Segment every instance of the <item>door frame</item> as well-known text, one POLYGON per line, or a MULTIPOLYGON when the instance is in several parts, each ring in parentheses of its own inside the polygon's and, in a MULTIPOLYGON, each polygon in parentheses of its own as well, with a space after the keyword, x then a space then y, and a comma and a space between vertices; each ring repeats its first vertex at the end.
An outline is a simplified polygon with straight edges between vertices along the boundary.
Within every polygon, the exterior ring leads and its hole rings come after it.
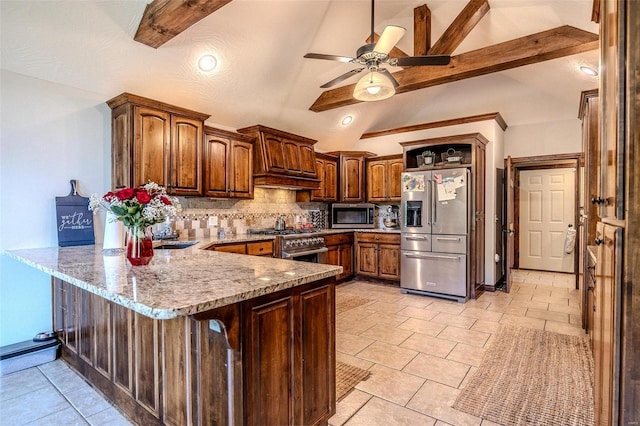
MULTIPOLYGON (((510 257, 513 261, 514 268, 519 268, 519 209, 520 205, 519 198, 519 181, 520 171, 525 170, 564 168, 570 167, 576 169, 575 190, 575 204, 574 225, 577 231, 580 221, 580 189, 582 184, 581 179, 580 168, 583 167, 584 157, 583 153, 572 153, 526 157, 509 158, 514 174, 513 178, 514 182, 513 188, 514 192, 513 201, 507 199, 507 217, 512 217, 514 220, 514 233, 513 237, 514 243, 507 246, 508 254, 505 258, 510 257)), ((573 253, 574 261, 575 288, 579 289, 579 258, 577 254, 579 250, 574 249, 573 253)), ((507 277, 511 277, 510 265, 505 261, 505 271, 508 271, 507 277)), ((578 232, 575 247, 580 247, 580 232, 578 232)))

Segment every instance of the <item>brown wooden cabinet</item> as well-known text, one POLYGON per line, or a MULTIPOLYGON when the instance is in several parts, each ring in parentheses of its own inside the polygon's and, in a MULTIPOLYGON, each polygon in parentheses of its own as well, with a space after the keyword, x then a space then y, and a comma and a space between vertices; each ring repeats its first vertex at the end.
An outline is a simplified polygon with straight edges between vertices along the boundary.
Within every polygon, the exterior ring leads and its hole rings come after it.
POLYGON ((253 198, 253 139, 247 136, 206 126, 204 129, 205 135, 204 164, 204 196, 219 198, 253 198))
POLYGON ((254 185, 270 185, 288 187, 294 187, 302 189, 318 189, 320 185, 316 169, 316 158, 313 146, 317 141, 290 133, 260 125, 238 129, 239 132, 255 138, 255 143, 253 169, 254 185))
POLYGON ((400 233, 391 233, 356 232, 356 243, 355 247, 356 255, 356 274, 396 281, 400 281, 400 233))
POLYGON ((164 186, 171 195, 202 195, 202 166, 204 121, 210 116, 127 93, 124 93, 106 102, 112 110, 112 188, 117 189, 130 186, 140 186, 152 181, 164 186))
POLYGON ((392 155, 394 156, 374 157, 366 160, 366 173, 367 201, 372 202, 400 202, 401 196, 401 174, 404 169, 404 163, 402 155, 392 155))
MULTIPOLYGON (((470 194, 471 211, 470 224, 470 248, 467 256, 470 281, 469 286, 469 298, 477 298, 485 289, 485 190, 486 168, 486 145, 489 141, 479 133, 474 133, 400 143, 403 147, 403 155, 406 171, 439 170, 464 167, 470 170, 471 183, 470 194), (429 165, 422 165, 419 159, 426 150, 434 154, 434 161, 429 165), (448 152, 457 152, 461 158, 455 162, 444 161, 448 152)), ((492 284, 486 286, 492 289, 494 288, 492 284)))
POLYGON ((622 228, 598 222, 596 236, 597 251, 596 280, 594 287, 593 324, 592 337, 592 350, 594 361, 594 397, 595 405, 594 416, 598 425, 613 425, 613 412, 617 410, 613 405, 615 401, 614 392, 617 380, 614 376, 616 369, 616 353, 614 345, 617 328, 617 319, 620 314, 616 301, 617 294, 620 292, 619 285, 620 280, 622 243, 622 228))
POLYGON ((334 320, 335 312, 335 287, 327 285, 298 293, 273 295, 244 302, 243 311, 245 326, 243 359, 245 370, 245 389, 251 389, 245 401, 245 414, 246 424, 254 425, 319 424, 327 421, 335 408, 335 354, 334 320), (277 395, 290 395, 288 399, 277 395))
POLYGON ((344 271, 339 275, 335 277, 338 281, 350 278, 354 275, 353 261, 354 245, 354 236, 352 232, 347 232, 345 233, 333 234, 325 235, 325 244, 328 250, 326 254, 326 263, 328 264, 342 266, 344 271))
POLYGON ((333 202, 337 201, 337 182, 338 170, 337 157, 321 153, 316 153, 316 169, 320 183, 318 189, 307 191, 296 191, 296 202, 307 202, 311 201, 322 202, 333 202))
POLYGON ((325 424, 335 412, 335 279, 328 278, 189 316, 163 320, 150 318, 66 282, 53 278, 53 321, 62 343, 62 358, 132 419, 136 424, 153 425, 217 425, 228 424, 261 425, 325 424))
POLYGON ((244 254, 267 257, 273 257, 274 251, 274 240, 266 240, 262 241, 241 242, 233 243, 224 243, 212 245, 206 248, 208 250, 219 251, 240 254, 244 254))
POLYGON ((338 202, 364 202, 366 198, 366 194, 365 181, 366 177, 365 172, 365 159, 376 155, 372 153, 360 151, 334 151, 327 154, 338 156, 338 202))

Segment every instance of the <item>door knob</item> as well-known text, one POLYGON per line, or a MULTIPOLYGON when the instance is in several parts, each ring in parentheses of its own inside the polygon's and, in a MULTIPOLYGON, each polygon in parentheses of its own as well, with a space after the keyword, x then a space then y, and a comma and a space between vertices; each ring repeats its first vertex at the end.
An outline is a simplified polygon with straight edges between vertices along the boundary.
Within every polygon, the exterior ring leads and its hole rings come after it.
POLYGON ((594 243, 598 246, 604 243, 604 240, 601 238, 597 237, 594 239, 594 243))
POLYGON ((604 199, 600 197, 594 197, 591 199, 591 203, 595 205, 596 204, 600 205, 605 203, 605 199, 604 199))

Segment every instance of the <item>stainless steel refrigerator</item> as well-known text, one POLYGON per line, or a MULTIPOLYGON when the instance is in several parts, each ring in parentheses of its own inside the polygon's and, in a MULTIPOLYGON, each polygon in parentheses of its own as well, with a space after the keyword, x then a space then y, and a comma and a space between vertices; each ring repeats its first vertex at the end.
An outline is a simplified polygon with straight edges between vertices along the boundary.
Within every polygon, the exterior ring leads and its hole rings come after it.
POLYGON ((402 173, 401 224, 401 288, 404 293, 408 292, 446 297, 464 302, 468 296, 468 280, 469 228, 471 183, 468 170, 464 168, 402 173))

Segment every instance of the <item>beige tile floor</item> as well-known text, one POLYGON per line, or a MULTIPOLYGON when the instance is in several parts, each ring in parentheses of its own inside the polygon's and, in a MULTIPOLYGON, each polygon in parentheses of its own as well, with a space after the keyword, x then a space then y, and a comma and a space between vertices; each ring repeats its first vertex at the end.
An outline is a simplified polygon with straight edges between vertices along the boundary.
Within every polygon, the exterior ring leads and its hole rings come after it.
MULTIPOLYGON (((485 293, 478 299, 462 304, 429 297, 401 294, 399 288, 363 281, 354 281, 337 286, 337 295, 352 294, 371 299, 368 303, 337 315, 337 359, 370 370, 372 374, 338 404, 336 415, 330 419, 330 425, 479 425, 488 426, 494 424, 450 408, 453 402, 479 364, 486 349, 501 324, 513 324, 569 334, 581 334, 578 290, 574 289, 574 276, 534 271, 514 271, 511 293, 485 293)), ((0 425, 131 425, 124 416, 61 360, 0 377, 0 425)))

